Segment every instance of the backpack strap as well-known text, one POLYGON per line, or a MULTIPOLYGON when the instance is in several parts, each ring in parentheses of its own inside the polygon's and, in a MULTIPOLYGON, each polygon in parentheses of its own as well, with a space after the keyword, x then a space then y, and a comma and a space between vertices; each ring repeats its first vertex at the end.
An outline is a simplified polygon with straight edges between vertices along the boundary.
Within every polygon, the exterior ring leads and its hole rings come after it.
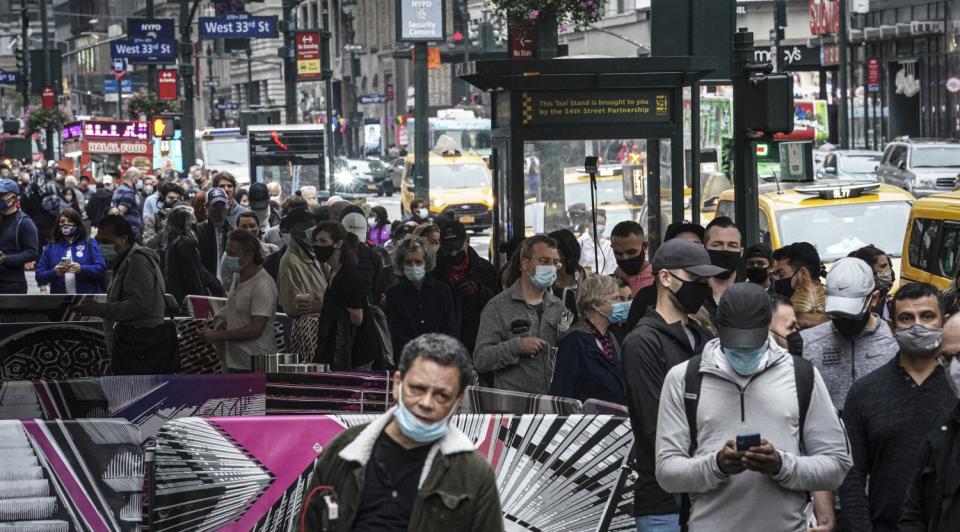
POLYGON ((812 396, 814 384, 814 369, 812 363, 804 358, 799 356, 793 356, 795 382, 798 400, 799 410, 799 436, 801 449, 805 449, 803 437, 806 417, 808 412, 812 396))
POLYGON ((698 435, 697 424, 696 420, 702 377, 699 371, 701 359, 701 355, 697 355, 688 360, 684 378, 684 406, 690 434, 690 446, 689 451, 691 458, 699 445, 697 441, 698 435))

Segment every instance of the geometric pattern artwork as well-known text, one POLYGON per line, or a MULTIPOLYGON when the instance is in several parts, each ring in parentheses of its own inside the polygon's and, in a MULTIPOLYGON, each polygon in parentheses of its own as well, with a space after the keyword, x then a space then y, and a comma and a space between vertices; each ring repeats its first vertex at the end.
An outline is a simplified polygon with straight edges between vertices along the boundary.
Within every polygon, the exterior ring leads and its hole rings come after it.
MULTIPOLYGON (((276 531, 296 529, 309 476, 318 453, 343 429, 375 420, 375 415, 332 415, 177 419, 166 424, 156 436, 153 523, 156 530, 245 530, 276 531)), ((629 512, 633 487, 624 467, 633 438, 627 418, 607 416, 507 415, 456 415, 452 421, 475 442, 476 450, 489 461, 495 472, 508 531, 560 531, 635 530, 635 523, 629 512)))
POLYGON ((460 409, 460 413, 467 414, 513 414, 517 415, 528 414, 543 414, 568 415, 580 414, 582 410, 582 404, 579 400, 556 396, 523 393, 476 386, 468 386, 465 391, 464 399, 460 409))
POLYGON ((176 318, 176 325, 179 338, 178 347, 179 347, 180 367, 178 373, 185 374, 208 373, 218 373, 222 371, 222 362, 220 356, 212 344, 208 343, 201 338, 198 333, 203 330, 209 329, 212 325, 212 319, 176 318))
POLYGON ((391 384, 390 373, 385 371, 375 372, 284 373, 268 374, 266 388, 266 406, 268 415, 348 413, 384 413, 392 402, 390 395, 391 384))
POLYGON ((139 432, 135 426, 123 420, 103 419, 90 420, 22 421, 0 421, 0 529, 48 531, 139 530, 141 519, 141 491, 144 480, 144 467, 139 432))
POLYGON ((110 365, 102 330, 102 322, 63 322, 59 323, 5 323, 0 326, 0 380, 63 379, 98 376, 106 373, 110 365))

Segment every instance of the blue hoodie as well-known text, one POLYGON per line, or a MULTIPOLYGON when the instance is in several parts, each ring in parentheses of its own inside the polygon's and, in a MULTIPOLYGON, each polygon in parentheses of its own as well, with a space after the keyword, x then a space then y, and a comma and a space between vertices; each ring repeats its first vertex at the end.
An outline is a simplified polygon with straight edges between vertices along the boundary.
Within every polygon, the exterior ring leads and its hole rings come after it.
POLYGON ((36 267, 36 280, 38 285, 50 284, 50 294, 66 294, 65 277, 58 276, 53 272, 56 265, 67 255, 68 251, 73 262, 80 264, 81 270, 75 275, 76 283, 76 294, 101 294, 106 293, 104 282, 106 266, 105 260, 100 253, 98 244, 95 239, 89 237, 85 240, 76 240, 72 245, 66 241, 51 243, 44 247, 43 253, 36 267))
POLYGON ((26 214, 18 210, 13 214, 6 216, 0 215, 0 252, 7 257, 0 266, 0 282, 26 282, 24 271, 24 265, 37 259, 38 241, 38 234, 36 225, 26 214))

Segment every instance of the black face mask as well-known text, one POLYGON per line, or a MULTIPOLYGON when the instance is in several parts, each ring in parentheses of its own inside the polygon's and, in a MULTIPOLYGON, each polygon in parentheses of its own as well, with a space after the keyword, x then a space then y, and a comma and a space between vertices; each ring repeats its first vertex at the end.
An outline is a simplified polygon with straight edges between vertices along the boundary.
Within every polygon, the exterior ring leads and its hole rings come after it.
POLYGON ((313 248, 314 253, 317 260, 322 263, 327 261, 332 255, 334 251, 334 246, 324 246, 314 245, 313 248))
POLYGON ((802 356, 804 344, 802 335, 801 335, 800 331, 794 331, 787 335, 783 336, 775 332, 773 333, 787 341, 787 349, 790 354, 794 356, 802 356))
POLYGON ((745 270, 747 280, 752 283, 757 284, 761 284, 765 282, 769 279, 769 269, 762 267, 750 267, 745 270))
POLYGON ((741 256, 740 252, 723 250, 711 249, 707 250, 713 265, 723 268, 729 272, 715 277, 724 280, 735 274, 741 262, 741 256))
POLYGON ((709 285, 705 283, 685 281, 677 277, 671 273, 671 275, 682 283, 681 287, 675 292, 671 290, 673 296, 680 309, 688 314, 696 313, 702 306, 711 293, 711 289, 709 285))
POLYGON ((617 259, 616 261, 619 268, 629 275, 635 275, 639 273, 643 267, 645 261, 644 258, 644 253, 640 253, 638 256, 628 259, 617 259))
POLYGON ((445 253, 446 263, 453 266, 458 266, 462 264, 466 258, 466 252, 461 249, 451 253, 445 253))
POLYGON ((870 312, 864 312, 862 316, 856 317, 839 317, 831 318, 834 326, 841 336, 847 339, 852 339, 860 335, 863 331, 870 317, 870 312))
POLYGON ((788 299, 794 294, 795 290, 792 284, 792 280, 797 272, 790 276, 790 277, 774 280, 774 291, 778 294, 788 299))

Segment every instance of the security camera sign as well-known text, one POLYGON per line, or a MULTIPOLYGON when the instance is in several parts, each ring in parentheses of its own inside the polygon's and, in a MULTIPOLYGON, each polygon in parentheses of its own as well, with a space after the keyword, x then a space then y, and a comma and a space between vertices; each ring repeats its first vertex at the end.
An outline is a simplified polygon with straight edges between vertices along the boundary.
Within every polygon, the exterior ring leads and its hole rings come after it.
POLYGON ((397 0, 397 26, 397 40, 409 42, 432 42, 445 40, 444 24, 445 20, 445 8, 443 0, 397 0))

